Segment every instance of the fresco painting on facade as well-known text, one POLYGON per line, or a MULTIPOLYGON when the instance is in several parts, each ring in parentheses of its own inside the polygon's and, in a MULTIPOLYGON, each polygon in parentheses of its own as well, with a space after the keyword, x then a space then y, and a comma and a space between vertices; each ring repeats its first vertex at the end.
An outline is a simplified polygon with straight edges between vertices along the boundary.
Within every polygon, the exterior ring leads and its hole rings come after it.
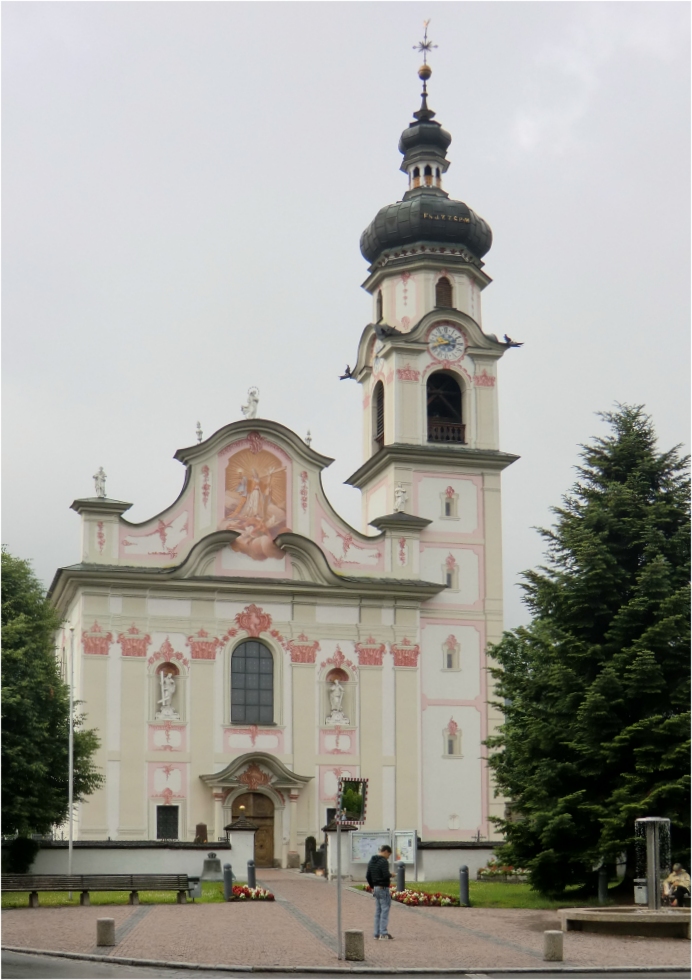
POLYGON ((126 632, 118 634, 118 642, 121 647, 121 655, 124 657, 146 657, 148 647, 151 643, 151 638, 149 634, 143 634, 134 623, 126 632))
POLYGON ((212 637, 204 628, 200 628, 197 634, 187 637, 186 644, 191 650, 191 656, 193 660, 214 660, 218 649, 223 646, 223 641, 216 637, 212 637))
POLYGON ((113 638, 111 632, 105 633, 98 622, 94 622, 91 629, 82 633, 82 643, 85 655, 89 655, 108 656, 109 652, 110 644, 113 638))
POLYGON ((167 520, 158 519, 153 527, 149 530, 139 533, 122 528, 120 541, 121 555, 129 557, 141 557, 166 558, 172 560, 178 557, 181 546, 189 535, 190 517, 186 506, 183 511, 167 520))
POLYGON ((265 448, 255 451, 243 448, 229 457, 225 467, 225 495, 224 512, 221 528, 241 531, 240 536, 232 545, 233 549, 260 561, 269 558, 283 558, 283 553, 274 543, 274 538, 287 529, 287 478, 286 467, 276 455, 265 448))
POLYGON ((369 636, 364 643, 356 643, 355 648, 357 652, 360 666, 382 666, 384 653, 386 648, 384 643, 380 643, 371 636, 369 636))

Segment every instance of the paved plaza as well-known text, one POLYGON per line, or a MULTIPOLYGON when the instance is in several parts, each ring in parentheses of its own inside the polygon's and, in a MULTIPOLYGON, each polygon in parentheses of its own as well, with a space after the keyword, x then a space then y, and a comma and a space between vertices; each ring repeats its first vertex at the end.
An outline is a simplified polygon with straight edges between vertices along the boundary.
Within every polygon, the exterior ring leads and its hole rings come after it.
MULTIPOLYGON (((258 882, 275 892, 276 903, 115 906, 24 909, 8 910, 3 913, 2 946, 212 965, 270 967, 333 967, 339 965, 336 959, 336 883, 290 871, 261 869, 258 882), (116 947, 95 947, 96 919, 107 915, 116 919, 116 947)), ((345 886, 343 897, 343 929, 361 929, 365 935, 365 966, 403 970, 410 968, 469 970, 520 968, 541 970, 548 966, 542 959, 543 930, 560 928, 553 911, 444 908, 411 909, 393 902, 390 922, 394 942, 375 941, 371 935, 374 907, 371 896, 345 886)), ((564 967, 688 967, 690 946, 687 940, 630 937, 569 933, 564 936, 564 967)))

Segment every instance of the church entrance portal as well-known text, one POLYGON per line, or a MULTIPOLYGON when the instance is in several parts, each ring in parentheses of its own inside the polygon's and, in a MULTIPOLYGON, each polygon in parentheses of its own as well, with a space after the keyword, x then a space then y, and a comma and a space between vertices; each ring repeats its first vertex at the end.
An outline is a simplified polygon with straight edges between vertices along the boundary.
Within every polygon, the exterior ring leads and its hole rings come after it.
POLYGON ((232 817, 234 821, 243 816, 258 827, 255 837, 255 861, 257 867, 273 867, 274 861, 274 804, 270 798, 263 794, 250 792, 240 795, 232 803, 232 817))

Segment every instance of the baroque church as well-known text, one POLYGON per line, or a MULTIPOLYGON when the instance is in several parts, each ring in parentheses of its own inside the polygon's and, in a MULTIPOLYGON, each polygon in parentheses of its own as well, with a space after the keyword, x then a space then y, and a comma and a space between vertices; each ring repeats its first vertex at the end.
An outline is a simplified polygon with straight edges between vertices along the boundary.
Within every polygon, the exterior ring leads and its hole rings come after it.
POLYGON ((57 641, 59 653, 68 657, 73 629, 75 693, 101 740, 95 761, 105 775, 104 786, 78 807, 76 838, 83 840, 193 840, 197 823, 206 823, 211 842, 242 814, 255 821, 257 865, 293 867, 303 860, 304 845, 333 815, 339 776, 369 778, 366 830, 415 830, 423 841, 462 841, 493 834, 489 818, 503 813, 504 801, 495 797, 483 742, 502 720, 492 700, 486 650, 502 633, 501 471, 515 460, 498 445, 497 363, 510 345, 482 331, 481 293, 490 282, 483 265, 493 237, 487 223, 443 188, 450 137, 427 104, 428 64, 422 64, 423 102, 398 142, 408 186, 400 201, 382 208, 360 238, 361 252, 370 266, 363 286, 372 297, 372 319, 360 336, 355 367, 349 374, 362 388, 363 463, 347 481, 362 492, 362 531, 350 527, 333 509, 322 490, 321 471, 332 462, 281 423, 256 417, 257 401, 251 396, 242 419, 174 455, 186 469, 181 494, 165 511, 138 525, 125 518, 131 504, 106 497, 103 479, 96 479, 96 495, 71 504, 82 520, 80 563, 58 569, 49 594, 66 621, 57 641))

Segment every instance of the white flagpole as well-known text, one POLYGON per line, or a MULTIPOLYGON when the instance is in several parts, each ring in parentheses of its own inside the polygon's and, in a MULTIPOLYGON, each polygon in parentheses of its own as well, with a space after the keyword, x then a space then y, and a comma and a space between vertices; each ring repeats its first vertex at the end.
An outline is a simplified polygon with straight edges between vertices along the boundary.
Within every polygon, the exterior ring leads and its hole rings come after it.
MULTIPOLYGON (((69 764, 68 787, 68 811, 69 827, 68 850, 68 875, 72 876, 73 838, 73 811, 74 767, 73 749, 74 727, 73 721, 74 703, 74 626, 70 630, 70 672, 69 695, 69 740, 68 744, 69 764)), ((70 890, 68 899, 72 900, 72 891, 70 890)))

